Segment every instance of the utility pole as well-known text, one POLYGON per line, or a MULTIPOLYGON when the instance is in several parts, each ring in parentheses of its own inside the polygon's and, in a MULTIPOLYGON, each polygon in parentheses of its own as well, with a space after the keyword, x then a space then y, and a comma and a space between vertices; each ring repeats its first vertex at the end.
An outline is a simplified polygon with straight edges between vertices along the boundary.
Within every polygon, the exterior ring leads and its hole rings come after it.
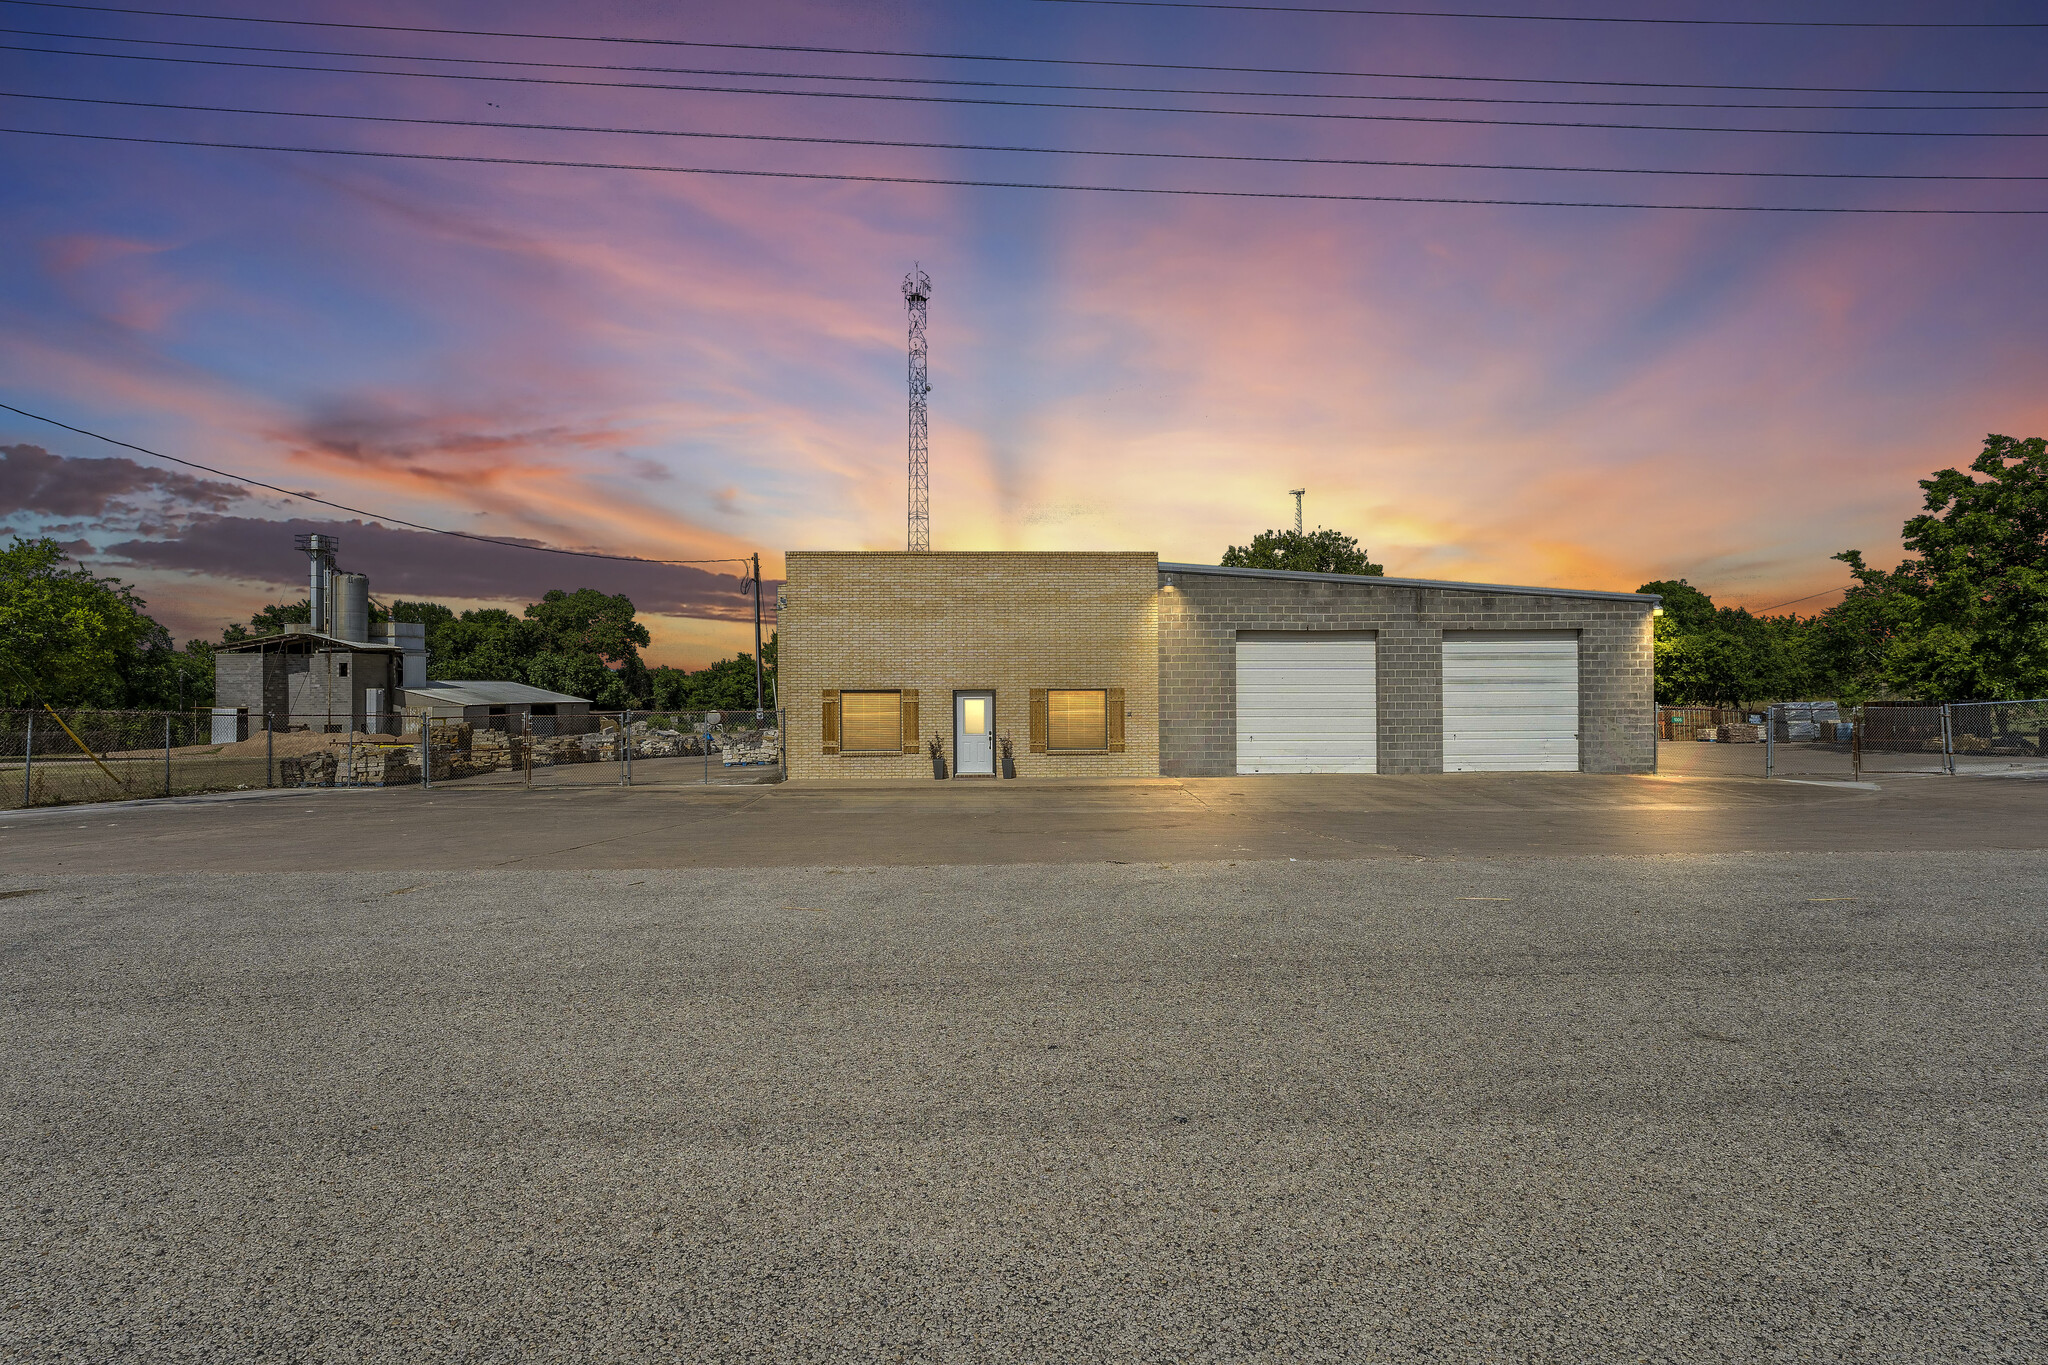
POLYGON ((1291 495, 1295 500, 1296 504, 1294 518, 1294 532, 1299 537, 1303 532, 1303 499, 1306 489, 1290 490, 1291 495))
POLYGON ((764 709, 762 641, 762 614, 761 575, 758 551, 751 556, 754 602, 754 620, 755 648, 754 655, 756 678, 756 718, 760 719, 764 709))
POLYGON ((904 278, 902 290, 909 311, 909 367, 908 371, 909 419, 908 551, 926 552, 930 551, 927 395, 929 391, 926 332, 927 306, 931 291, 931 280, 919 267, 904 278))

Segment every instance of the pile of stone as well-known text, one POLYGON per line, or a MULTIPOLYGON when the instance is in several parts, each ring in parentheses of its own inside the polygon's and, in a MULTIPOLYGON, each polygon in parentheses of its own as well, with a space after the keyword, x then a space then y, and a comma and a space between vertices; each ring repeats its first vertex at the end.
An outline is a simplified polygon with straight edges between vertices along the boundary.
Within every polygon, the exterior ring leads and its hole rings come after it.
POLYGON ((779 729, 768 729, 736 731, 716 736, 720 744, 724 766, 774 765, 781 761, 781 737, 779 729))

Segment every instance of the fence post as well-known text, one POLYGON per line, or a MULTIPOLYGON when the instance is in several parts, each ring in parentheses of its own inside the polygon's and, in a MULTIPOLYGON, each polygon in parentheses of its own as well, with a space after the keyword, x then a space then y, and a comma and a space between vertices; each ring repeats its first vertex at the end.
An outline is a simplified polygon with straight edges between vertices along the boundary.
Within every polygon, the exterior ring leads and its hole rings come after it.
POLYGON ((632 749, 630 733, 630 712, 622 712, 620 718, 621 723, 620 738, 622 767, 621 774, 621 785, 631 786, 631 765, 632 749))
POLYGON ((28 712, 25 742, 24 786, 24 808, 32 804, 32 793, 34 712, 28 712))
POLYGON ((169 797, 172 793, 172 716, 166 712, 165 719, 164 771, 164 796, 169 797))
POLYGON ((530 709, 524 713, 522 724, 522 759, 525 785, 529 790, 532 785, 533 763, 533 731, 532 714, 530 709))
POLYGON ((432 717, 430 712, 421 716, 420 756, 421 776, 421 785, 423 789, 431 787, 431 731, 432 717))
POLYGON ((1767 708, 1765 716, 1765 775, 1768 779, 1774 776, 1775 712, 1775 708, 1767 708))
POLYGON ((1867 709, 1862 706, 1853 707, 1854 715, 1852 734, 1852 777, 1857 783, 1861 781, 1862 758, 1867 718, 1867 709))
POLYGON ((1946 775, 1955 775, 1955 760, 1951 705, 1945 702, 1941 707, 1941 727, 1943 747, 1943 767, 1946 775))
POLYGON ((264 722, 266 741, 266 787, 275 787, 274 764, 274 730, 273 717, 266 711, 264 715, 264 722))

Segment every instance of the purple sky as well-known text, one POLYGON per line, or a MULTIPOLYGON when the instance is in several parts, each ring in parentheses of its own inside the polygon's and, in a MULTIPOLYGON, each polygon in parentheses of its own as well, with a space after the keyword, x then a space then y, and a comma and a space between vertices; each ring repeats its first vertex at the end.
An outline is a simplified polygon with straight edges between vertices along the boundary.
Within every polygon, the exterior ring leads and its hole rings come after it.
MULTIPOLYGON (((426 162, 1 135, 0 402, 396 519, 557 546, 691 560, 797 548, 899 548, 903 539, 903 274, 915 260, 931 273, 933 545, 937 548, 1147 548, 1196 562, 1292 517, 1288 488, 1308 487, 1308 521, 1355 533, 1392 574, 1609 588, 1682 575, 1725 601, 1763 608, 1842 584, 1837 549, 1889 559, 1926 473, 1969 460, 1986 432, 2048 432, 2045 218, 1744 213, 1174 197, 426 162)), ((2048 111, 1871 109, 1869 105, 2048 105, 2044 94, 1905 95, 1281 75, 1079 64, 1109 61, 1579 81, 2032 92, 2048 88, 2048 30, 1793 29, 1243 14, 1002 0, 725 6, 499 3, 226 5, 196 11, 418 26, 1059 59, 998 62, 404 33, 151 17, 0 3, 7 127, 165 139, 839 174, 1418 197, 1861 207, 2048 208, 2048 182, 1768 178, 1755 172, 2048 176, 2048 138, 1665 131, 1270 116, 1274 113, 1938 133, 2048 133, 2048 111), (894 148, 332 120, 68 102, 121 101, 407 118, 1215 155, 1735 171, 1731 176, 1432 169, 894 148), (404 61, 398 55, 841 76, 837 81, 404 61), (1435 97, 1427 101, 1021 89, 1016 84, 1435 97), (1267 111, 1232 115, 925 102, 934 98, 1267 111), (661 84, 918 96, 917 100, 711 93, 661 84), (324 58, 46 34, 394 55, 324 58), (1466 102, 1476 99, 1825 106, 1751 109, 1466 102), (268 69, 254 64, 468 73, 464 79, 268 69), (851 76, 1012 83, 1012 87, 848 81, 851 76), (637 84, 642 88, 473 79, 484 75, 637 84)), ((303 584, 294 531, 333 529, 376 594, 517 606, 552 586, 628 591, 650 619, 657 661, 697 664, 752 642, 734 570, 605 565, 427 536, 199 475, 0 412, 0 526, 55 536, 140 588, 174 631, 204 635, 303 584)), ((1560 4, 1541 13, 1836 19, 2039 20, 2028 3, 1560 4)))

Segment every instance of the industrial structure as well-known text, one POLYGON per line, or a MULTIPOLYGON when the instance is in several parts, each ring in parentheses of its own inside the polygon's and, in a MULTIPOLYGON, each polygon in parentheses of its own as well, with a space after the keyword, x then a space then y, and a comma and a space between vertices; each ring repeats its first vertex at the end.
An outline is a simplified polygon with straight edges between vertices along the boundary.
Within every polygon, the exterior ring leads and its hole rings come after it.
POLYGON ((424 625, 405 622, 371 623, 368 576, 336 568, 339 537, 316 533, 296 537, 296 548, 309 556, 309 622, 289 624, 277 633, 219 646, 215 653, 214 741, 231 742, 244 738, 268 716, 274 725, 357 732, 403 709, 402 690, 428 682, 424 625))
POLYGON ((914 553, 930 551, 927 395, 929 391, 926 331, 927 309, 932 283, 922 268, 915 268, 904 279, 902 290, 909 311, 909 356, 908 379, 909 413, 908 502, 908 550, 914 553))
POLYGON ((1474 771, 1653 772, 1655 761, 1652 595, 1164 563, 1150 552, 792 552, 787 552, 779 663, 789 774, 797 778, 908 778, 942 766, 955 774, 1112 778, 1330 772, 1398 774, 1474 771))

